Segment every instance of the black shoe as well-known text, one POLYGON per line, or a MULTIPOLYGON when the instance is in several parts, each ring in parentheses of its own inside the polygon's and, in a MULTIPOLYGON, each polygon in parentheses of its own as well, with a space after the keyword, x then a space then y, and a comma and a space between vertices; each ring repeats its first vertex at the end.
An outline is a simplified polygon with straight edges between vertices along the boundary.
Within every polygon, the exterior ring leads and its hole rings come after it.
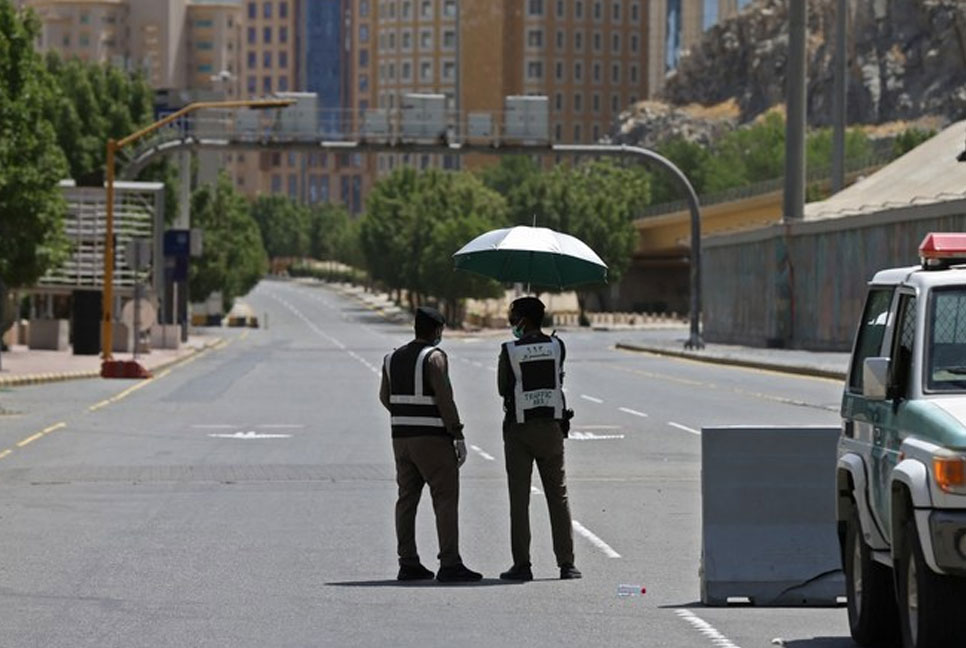
POLYGON ((565 564, 560 566, 560 579, 565 580, 582 578, 582 573, 572 564, 565 564))
POLYGON ((500 574, 500 580, 518 581, 523 582, 525 581, 533 581, 533 574, 530 565, 513 565, 509 570, 500 574))
POLYGON ((482 574, 471 570, 461 563, 457 565, 446 567, 441 567, 436 575, 436 580, 440 582, 473 582, 482 580, 482 574))
POLYGON ((431 579, 434 577, 434 573, 422 565, 418 564, 416 565, 410 565, 400 566, 397 578, 398 581, 410 581, 431 579))

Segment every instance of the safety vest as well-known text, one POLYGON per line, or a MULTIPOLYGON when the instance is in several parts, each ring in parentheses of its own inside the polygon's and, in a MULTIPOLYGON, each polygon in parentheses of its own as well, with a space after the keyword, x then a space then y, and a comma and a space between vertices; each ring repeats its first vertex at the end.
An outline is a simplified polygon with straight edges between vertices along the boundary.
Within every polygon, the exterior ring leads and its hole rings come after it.
POLYGON ((424 370, 430 354, 442 351, 425 342, 414 341, 386 356, 385 361, 385 370, 390 386, 390 410, 392 434, 393 438, 432 435, 447 435, 446 429, 437 406, 435 394, 424 370))
POLYGON ((514 376, 513 413, 516 422, 521 423, 536 419, 563 419, 563 409, 564 401, 561 382, 562 358, 561 342, 554 336, 541 335, 503 343, 514 376))

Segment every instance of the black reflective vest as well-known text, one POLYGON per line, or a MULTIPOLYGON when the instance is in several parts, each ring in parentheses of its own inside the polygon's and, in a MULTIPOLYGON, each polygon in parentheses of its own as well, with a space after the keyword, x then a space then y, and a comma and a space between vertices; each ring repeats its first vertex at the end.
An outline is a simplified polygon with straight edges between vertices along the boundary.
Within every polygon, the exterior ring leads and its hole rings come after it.
POLYGON ((556 337, 540 334, 504 343, 504 347, 514 378, 512 397, 507 400, 507 414, 510 421, 521 423, 536 419, 563 419, 564 400, 561 381, 563 360, 562 343, 556 337))
POLYGON ((449 436, 436 403, 435 393, 424 370, 431 354, 443 351, 426 342, 416 340, 386 356, 384 364, 390 387, 390 409, 392 438, 432 435, 449 436))

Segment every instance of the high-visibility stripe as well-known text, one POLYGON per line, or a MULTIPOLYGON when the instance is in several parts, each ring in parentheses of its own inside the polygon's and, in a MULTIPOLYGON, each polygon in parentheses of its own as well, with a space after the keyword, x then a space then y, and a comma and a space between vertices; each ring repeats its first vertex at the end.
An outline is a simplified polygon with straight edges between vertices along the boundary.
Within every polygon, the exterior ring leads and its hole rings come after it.
POLYGON ((384 364, 384 368, 387 380, 389 381, 390 389, 392 384, 391 381, 391 361, 393 354, 392 353, 385 355, 384 364))
POLYGON ((417 417, 395 416, 391 418, 391 425, 396 426, 423 427, 445 428, 445 424, 441 418, 433 417, 417 417))
POLYGON ((404 395, 390 395, 390 404, 419 405, 435 405, 437 401, 434 396, 404 395))
POLYGON ((417 358, 415 368, 414 388, 416 396, 423 396, 424 392, 423 375, 423 365, 428 355, 437 348, 434 346, 428 346, 422 349, 417 358))

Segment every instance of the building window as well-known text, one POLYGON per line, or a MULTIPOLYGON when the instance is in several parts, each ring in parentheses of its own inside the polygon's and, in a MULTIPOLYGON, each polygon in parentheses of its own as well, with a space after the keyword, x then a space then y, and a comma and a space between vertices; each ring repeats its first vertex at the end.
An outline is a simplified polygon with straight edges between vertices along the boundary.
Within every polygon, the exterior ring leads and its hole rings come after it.
POLYGON ((368 74, 361 74, 358 78, 358 86, 360 92, 368 92, 368 74))
POLYGON ((555 93, 555 111, 563 111, 563 97, 562 93, 555 93))
POLYGON ((195 21, 194 27, 197 29, 205 29, 214 27, 214 21, 211 19, 199 19, 195 21))
POLYGON ((410 31, 406 30, 401 33, 400 38, 400 43, 402 51, 412 51, 412 35, 410 31))
POLYGON ((621 5, 619 1, 615 1, 612 5, 612 21, 616 23, 620 23, 621 19, 621 5))
POLYGON ((543 16, 543 0, 528 0, 528 16, 543 16))
POLYGON ((555 141, 560 142, 562 139, 562 128, 563 130, 562 124, 558 123, 555 126, 555 141))
POLYGON ((595 142, 599 140, 600 138, 600 128, 598 124, 594 124, 592 133, 593 135, 593 141, 595 142))
POLYGON ((618 113, 620 106, 620 96, 617 94, 613 94, 611 100, 611 109, 612 113, 618 113))
POLYGON ((574 7, 575 19, 582 20, 584 16, 584 10, 583 12, 584 6, 582 0, 576 0, 574 7))
POLYGON ((63 47, 70 47, 70 35, 68 34, 64 34, 62 40, 63 47))
POLYGON ((538 61, 529 61, 527 67, 527 79, 543 79, 543 69, 542 62, 538 61))
POLYGON ((580 113, 583 109, 582 98, 582 93, 576 92, 573 97, 574 112, 580 113))
POLYGON ((405 81, 411 80, 412 76, 412 66, 410 62, 406 61, 401 64, 401 79, 405 81))
POLYGON ((408 0, 404 0, 401 6, 400 11, 400 17, 405 20, 409 20, 411 18, 412 10, 412 3, 408 0))
POLYGON ((276 194, 281 192, 282 186, 282 180, 281 175, 277 174, 273 174, 271 177, 271 192, 276 194))
POLYGON ((369 15, 369 0, 359 0, 359 16, 365 17, 369 15))
POLYGON ((595 62, 592 69, 592 79, 594 83, 599 83, 601 80, 601 63, 595 62))
POLYGON ((281 166, 282 160, 281 153, 276 151, 271 153, 271 167, 277 167, 281 166))
POLYGON ((368 49, 360 49, 359 54, 359 67, 367 67, 369 62, 369 54, 368 49))
POLYGON ((641 17, 641 6, 636 2, 631 2, 631 22, 636 23, 640 21, 641 17))
POLYGON ((592 96, 592 110, 596 113, 600 113, 600 97, 599 93, 594 92, 592 96))
POLYGON ((281 92, 287 92, 289 89, 288 78, 285 74, 278 77, 278 90, 281 92))
POLYGON ((602 1, 598 0, 594 2, 593 11, 593 15, 594 21, 598 21, 602 20, 603 16, 603 12, 602 1))
POLYGON ((638 67, 636 64, 632 64, 629 69, 630 82, 635 84, 638 83, 638 67))
POLYGON ((557 0, 556 5, 556 19, 563 19, 565 15, 565 5, 564 0, 557 0))
POLYGON ((257 41, 257 30, 253 27, 249 27, 247 31, 247 39, 249 44, 255 44, 257 41))
POLYGON ((388 78, 391 80, 395 80, 395 64, 391 62, 388 66, 387 70, 388 74, 388 78))
POLYGON ((457 11, 457 7, 456 0, 445 0, 443 7, 443 16, 451 19, 456 17, 457 11))
POLYGON ((540 49, 543 47, 543 30, 529 30, 527 37, 527 43, 528 47, 540 49))
POLYGON ((330 199, 330 180, 329 176, 325 175, 320 178, 319 187, 319 198, 321 202, 329 203, 330 199))
POLYGON ((616 32, 612 34, 612 39, 611 48, 613 54, 619 54, 621 50, 620 34, 616 32))
POLYGON ((443 79, 448 80, 454 80, 456 76, 456 65, 454 61, 444 61, 443 66, 443 79))
POLYGON ((279 18, 284 19, 288 18, 288 4, 286 0, 280 0, 278 10, 279 18))
POLYGON ((432 31, 428 30, 422 30, 420 33, 420 50, 426 51, 432 49, 432 31))
POLYGON ((90 43, 90 38, 88 34, 84 33, 79 36, 79 43, 81 47, 88 47, 90 43))
POLYGON ((620 63, 614 62, 611 68, 611 83, 616 84, 620 83, 621 77, 621 72, 620 63))
POLYGON ((248 19, 252 20, 256 19, 257 15, 257 6, 255 2, 248 2, 248 19))
POLYGON ((576 31, 574 34, 574 45, 575 51, 579 52, 583 52, 583 31, 576 31))
POLYGON ((254 95, 257 91, 257 77, 253 75, 249 75, 247 78, 247 90, 250 95, 254 95))
POLYGON ((272 66, 272 53, 268 51, 263 52, 263 59, 262 64, 264 69, 270 69, 272 66))
POLYGON ((359 41, 362 43, 368 43, 369 39, 369 26, 364 24, 359 26, 359 41))
POLYGON ((583 81, 583 75, 582 77, 583 67, 582 62, 578 61, 574 61, 574 81, 579 82, 583 81))
POLYGON ((433 76, 432 65, 432 61, 420 61, 420 81, 432 81, 433 76))
POLYGON ((263 27, 263 43, 268 44, 272 42, 272 27, 263 27))
POLYGON ((639 47, 639 36, 636 34, 632 34, 630 38, 630 51, 633 53, 638 53, 639 47))
POLYGON ((602 44, 602 34, 598 31, 593 32, 593 52, 597 53, 601 52, 602 44))
POLYGON ((263 76, 263 94, 270 94, 272 91, 272 76, 263 76))
POLYGON ((288 29, 285 25, 279 28, 279 43, 288 43, 288 29))
POLYGON ((197 67, 197 71, 203 73, 209 73, 213 72, 213 65, 209 63, 204 63, 206 64, 201 64, 197 67))
POLYGON ((455 49, 456 45, 456 34, 454 30, 445 30, 443 34, 443 48, 447 50, 451 50, 455 49))
POLYGON ((288 52, 284 51, 280 51, 278 54, 278 67, 283 69, 287 68, 288 52))
POLYGON ((268 19, 272 18, 272 2, 267 1, 263 3, 263 18, 268 19))
POLYGON ((257 57, 256 52, 250 50, 247 54, 247 64, 248 68, 253 69, 257 66, 257 57))
POLYGON ((293 199, 297 198, 298 192, 297 176, 294 174, 288 174, 288 193, 289 197, 293 199))
POLYGON ((80 16, 80 23, 86 25, 90 24, 90 15, 87 13, 82 13, 80 16))
POLYGON ((573 128, 573 137, 574 143, 580 143, 581 139, 581 126, 577 123, 573 128))
POLYGON ((396 48, 396 37, 395 32, 390 32, 388 35, 388 49, 393 52, 396 48))
POLYGON ((421 0, 420 11, 421 18, 426 19, 433 19, 433 5, 432 0, 421 0))
POLYGON ((559 82, 564 80, 565 74, 564 72, 565 66, 563 61, 556 61, 555 66, 555 79, 559 82))

